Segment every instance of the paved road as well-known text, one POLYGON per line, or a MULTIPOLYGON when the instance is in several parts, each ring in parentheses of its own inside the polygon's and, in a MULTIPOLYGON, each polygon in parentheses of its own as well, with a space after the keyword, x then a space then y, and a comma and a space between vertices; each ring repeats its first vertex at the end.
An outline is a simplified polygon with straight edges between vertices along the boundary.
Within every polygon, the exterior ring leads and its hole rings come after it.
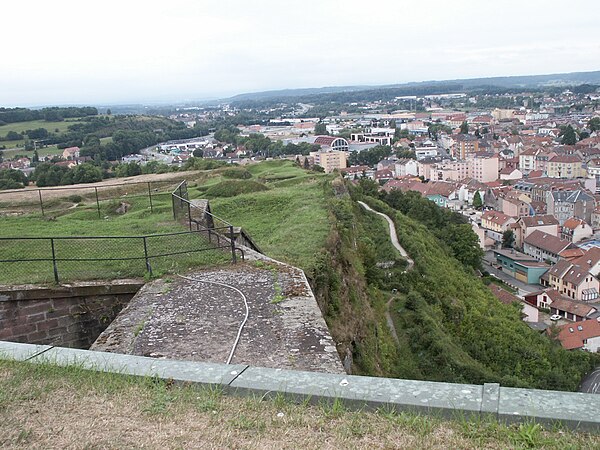
MULTIPOLYGON (((388 223, 391 243, 407 261, 407 267, 404 273, 410 270, 414 267, 414 262, 408 255, 404 248, 399 243, 394 223, 390 217, 371 208, 365 203, 361 201, 357 202, 364 208, 369 211, 384 217, 388 223)), ((395 297, 391 297, 386 304, 386 309, 385 313, 387 325, 391 332, 396 344, 400 344, 396 329, 390 313, 391 302, 392 303, 395 297)))
POLYGON ((600 394, 600 367, 598 367, 582 381, 579 391, 582 392, 587 393, 600 394))

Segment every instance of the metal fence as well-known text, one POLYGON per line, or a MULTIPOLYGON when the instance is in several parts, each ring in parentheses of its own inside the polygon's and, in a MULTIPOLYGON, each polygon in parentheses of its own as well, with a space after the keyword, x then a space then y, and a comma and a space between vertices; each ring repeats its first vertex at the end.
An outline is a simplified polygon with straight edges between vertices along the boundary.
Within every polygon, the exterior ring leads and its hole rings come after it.
POLYGON ((197 231, 204 234, 210 242, 216 243, 217 247, 222 248, 227 245, 231 250, 232 263, 236 263, 236 252, 239 252, 244 259, 244 251, 236 246, 236 238, 235 227, 230 223, 211 213, 207 200, 190 200, 186 181, 184 179, 175 189, 172 193, 172 198, 173 216, 176 221, 180 221, 186 224, 190 231, 197 231))
POLYGON ((230 249, 230 242, 209 242, 202 231, 193 231, 137 236, 103 236, 0 238, 0 284, 60 282, 70 280, 134 277, 162 273, 174 272, 205 263, 224 262, 229 258, 222 248, 230 249))
POLYGON ((155 202, 157 198, 170 196, 174 186, 179 184, 180 180, 158 181, 120 183, 98 186, 71 186, 16 190, 0 192, 0 206, 4 214, 15 215, 38 212, 45 216, 55 216, 68 211, 80 203, 92 205, 97 209, 98 219, 103 216, 101 202, 109 200, 118 200, 126 203, 128 199, 135 200, 136 204, 148 208, 154 213, 155 202))
MULTIPOLYGON (((163 273, 173 273, 195 266, 237 260, 236 251, 244 258, 244 251, 236 246, 236 237, 233 225, 211 213, 207 201, 189 199, 186 181, 182 181, 170 192, 175 220, 185 223, 189 231, 137 236, 11 237, 0 237, 0 284, 43 283, 76 280, 133 277, 163 273)), ((147 184, 149 203, 151 209, 153 195, 152 186, 147 184)), ((99 205, 98 189, 93 188, 96 201, 99 205)), ((127 189, 131 189, 132 184, 126 184, 127 189)))

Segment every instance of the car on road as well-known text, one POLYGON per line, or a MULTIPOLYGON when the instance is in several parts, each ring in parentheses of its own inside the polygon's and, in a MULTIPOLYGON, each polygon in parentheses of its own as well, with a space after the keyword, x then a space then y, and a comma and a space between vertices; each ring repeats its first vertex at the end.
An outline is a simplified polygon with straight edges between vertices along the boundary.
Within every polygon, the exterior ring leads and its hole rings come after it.
POLYGON ((561 315, 555 314, 550 317, 550 320, 555 321, 557 321, 563 318, 561 315))

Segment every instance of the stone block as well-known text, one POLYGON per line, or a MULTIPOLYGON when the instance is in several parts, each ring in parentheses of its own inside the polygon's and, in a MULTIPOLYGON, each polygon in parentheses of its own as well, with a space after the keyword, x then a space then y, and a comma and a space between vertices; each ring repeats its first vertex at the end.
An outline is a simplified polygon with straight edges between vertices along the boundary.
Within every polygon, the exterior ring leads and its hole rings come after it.
POLYGON ((36 355, 38 355, 52 348, 50 345, 38 345, 17 343, 15 342, 0 341, 0 357, 2 358, 19 361, 23 361, 31 358, 36 355))
POLYGON ((279 392, 296 400, 309 399, 313 402, 332 402, 338 399, 348 405, 361 407, 366 406, 374 408, 385 406, 401 411, 433 412, 451 416, 455 412, 479 414, 482 400, 482 387, 477 385, 454 384, 395 379, 281 370, 276 369, 250 367, 233 381, 230 388, 243 393, 266 395, 279 392))
POLYGON ((216 364, 187 361, 178 361, 158 359, 139 356, 55 347, 32 360, 33 363, 50 362, 62 366, 77 364, 86 369, 140 376, 157 376, 163 379, 170 379, 177 382, 197 383, 203 385, 227 385, 246 369, 247 365, 234 365, 216 364))
POLYGON ((521 422, 528 419, 543 423, 552 424, 558 423, 574 428, 590 430, 596 432, 600 431, 600 395, 570 392, 500 387, 498 418, 507 422, 521 422))

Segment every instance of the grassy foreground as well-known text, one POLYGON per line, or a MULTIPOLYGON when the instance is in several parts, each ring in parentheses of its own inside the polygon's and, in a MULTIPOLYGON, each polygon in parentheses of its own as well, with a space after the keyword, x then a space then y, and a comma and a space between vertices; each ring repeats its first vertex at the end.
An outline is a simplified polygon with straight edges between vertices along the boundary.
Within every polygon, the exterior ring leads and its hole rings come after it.
POLYGON ((491 448, 495 449, 518 448, 564 449, 569 448, 599 448, 600 436, 561 430, 547 430, 535 423, 506 426, 491 420, 470 421, 463 417, 450 420, 385 410, 374 412, 347 411, 341 404, 321 405, 295 404, 281 397, 270 399, 225 397, 219 390, 176 385, 160 380, 93 372, 74 367, 65 368, 0 360, 0 448, 268 448, 421 448, 458 449, 491 448))

